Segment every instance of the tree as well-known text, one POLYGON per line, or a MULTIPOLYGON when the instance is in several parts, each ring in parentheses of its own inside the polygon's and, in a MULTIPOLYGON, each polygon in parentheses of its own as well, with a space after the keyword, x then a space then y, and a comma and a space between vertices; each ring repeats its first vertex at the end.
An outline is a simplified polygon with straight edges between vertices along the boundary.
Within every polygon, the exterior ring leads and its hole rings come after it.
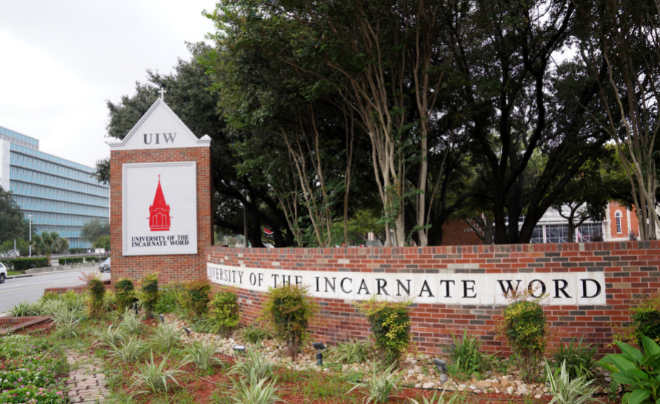
POLYGON ((110 223, 106 220, 102 220, 98 218, 94 218, 84 224, 81 230, 81 235, 87 242, 93 243, 97 241, 101 236, 110 236, 110 223))
POLYGON ((106 252, 111 250, 110 249, 111 245, 110 244, 111 240, 109 235, 105 235, 100 237, 93 243, 92 247, 95 248, 101 248, 105 249, 106 252))
POLYGON ((13 199, 11 191, 6 191, 0 187, 0 243, 10 239, 13 245, 13 240, 21 238, 28 234, 28 224, 24 217, 23 213, 18 205, 13 199))
MULTIPOLYGON (((29 252, 29 246, 27 242, 22 238, 18 238, 16 241, 16 248, 21 256, 28 256, 29 252)), ((14 250, 14 239, 9 240, 9 239, 3 242, 0 246, 0 252, 4 252, 3 253, 14 250)))
POLYGON ((604 107, 599 111, 586 107, 591 116, 615 142, 617 151, 630 183, 635 209, 640 225, 640 237, 644 240, 657 239, 656 229, 660 226, 660 220, 655 211, 657 204, 656 193, 658 188, 656 162, 658 148, 655 141, 660 125, 658 117, 658 105, 660 101, 660 76, 658 72, 660 68, 660 36, 658 4, 655 0, 592 0, 577 2, 583 22, 582 29, 578 35, 581 60, 586 64, 591 75, 598 85, 598 91, 604 107), (606 67, 607 75, 603 77, 599 72, 603 63, 606 67))
POLYGON ((69 246, 68 241, 60 237, 60 235, 56 232, 44 232, 33 237, 33 239, 27 243, 33 246, 37 254, 45 255, 50 263, 51 254, 67 251, 69 246))

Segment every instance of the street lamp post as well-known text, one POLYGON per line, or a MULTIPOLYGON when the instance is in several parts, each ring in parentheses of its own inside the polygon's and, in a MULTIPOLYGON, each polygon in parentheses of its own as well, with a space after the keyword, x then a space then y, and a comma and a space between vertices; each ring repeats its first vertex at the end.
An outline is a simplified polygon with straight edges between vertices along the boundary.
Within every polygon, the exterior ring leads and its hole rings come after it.
MULTIPOLYGON (((31 242, 31 219, 32 215, 28 215, 29 221, 29 241, 31 242)), ((31 258, 31 243, 29 245, 29 255, 31 258)))

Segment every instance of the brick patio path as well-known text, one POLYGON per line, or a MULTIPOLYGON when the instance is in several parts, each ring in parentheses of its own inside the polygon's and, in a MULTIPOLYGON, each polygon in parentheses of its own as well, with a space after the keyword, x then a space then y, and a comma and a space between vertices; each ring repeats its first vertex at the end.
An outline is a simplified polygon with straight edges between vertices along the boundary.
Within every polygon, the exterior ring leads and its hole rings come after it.
POLYGON ((100 360, 80 354, 73 350, 67 350, 66 353, 68 362, 71 368, 69 374, 69 378, 66 384, 69 390, 68 393, 71 403, 102 403, 109 393, 105 386, 105 376, 101 370, 101 364, 100 360))

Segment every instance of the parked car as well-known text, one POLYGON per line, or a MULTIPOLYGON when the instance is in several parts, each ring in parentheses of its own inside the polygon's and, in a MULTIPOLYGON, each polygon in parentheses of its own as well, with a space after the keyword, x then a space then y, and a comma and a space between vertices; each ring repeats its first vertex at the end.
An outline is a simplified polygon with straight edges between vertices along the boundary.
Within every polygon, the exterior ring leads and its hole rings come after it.
POLYGON ((99 271, 102 272, 110 272, 111 270, 111 258, 108 258, 102 262, 99 266, 99 271))
POLYGON ((4 264, 0 263, 0 284, 5 282, 5 280, 7 276, 7 269, 4 264))

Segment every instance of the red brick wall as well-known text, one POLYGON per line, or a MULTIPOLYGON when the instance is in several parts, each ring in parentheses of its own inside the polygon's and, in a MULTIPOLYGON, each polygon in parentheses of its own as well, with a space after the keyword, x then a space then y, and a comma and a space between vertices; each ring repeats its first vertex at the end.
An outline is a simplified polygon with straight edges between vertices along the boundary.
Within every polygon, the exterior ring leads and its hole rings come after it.
POLYGON ((213 237, 210 147, 190 148, 111 151, 111 182, 110 186, 111 198, 111 233, 112 281, 127 277, 135 281, 150 273, 156 272, 160 273, 159 281, 164 284, 174 281, 184 281, 203 278, 205 273, 205 260, 204 252, 207 247, 212 245, 213 237), (122 164, 139 163, 178 162, 197 161, 197 227, 198 255, 122 256, 122 164))
MULTIPOLYGON (((598 345, 600 353, 613 352, 604 346, 610 343, 614 324, 629 320, 627 313, 633 294, 641 295, 655 293, 660 285, 660 241, 630 242, 466 246, 454 247, 400 248, 276 249, 253 249, 208 247, 209 262, 226 265, 290 270, 435 273, 451 264, 478 264, 479 269, 454 269, 454 273, 507 273, 530 272, 576 272, 601 271, 605 273, 607 304, 603 306, 548 306, 545 310, 554 335, 553 342, 584 336, 586 342, 598 345)), ((415 304, 411 310, 415 345, 422 351, 437 352, 439 344, 451 343, 451 332, 460 333, 465 329, 470 333, 479 336, 487 350, 508 352, 506 341, 493 332, 501 316, 502 306, 489 305, 485 306, 426 304, 415 304)), ((312 329, 315 339, 331 343, 354 337, 368 337, 370 333, 367 322, 356 311, 351 302, 340 299, 319 299, 320 317, 312 329)), ((253 323, 264 298, 263 293, 239 289, 243 324, 253 323)))
POLYGON ((443 233, 442 244, 443 246, 474 245, 479 245, 483 244, 481 240, 470 226, 462 219, 446 222, 442 227, 443 233))

